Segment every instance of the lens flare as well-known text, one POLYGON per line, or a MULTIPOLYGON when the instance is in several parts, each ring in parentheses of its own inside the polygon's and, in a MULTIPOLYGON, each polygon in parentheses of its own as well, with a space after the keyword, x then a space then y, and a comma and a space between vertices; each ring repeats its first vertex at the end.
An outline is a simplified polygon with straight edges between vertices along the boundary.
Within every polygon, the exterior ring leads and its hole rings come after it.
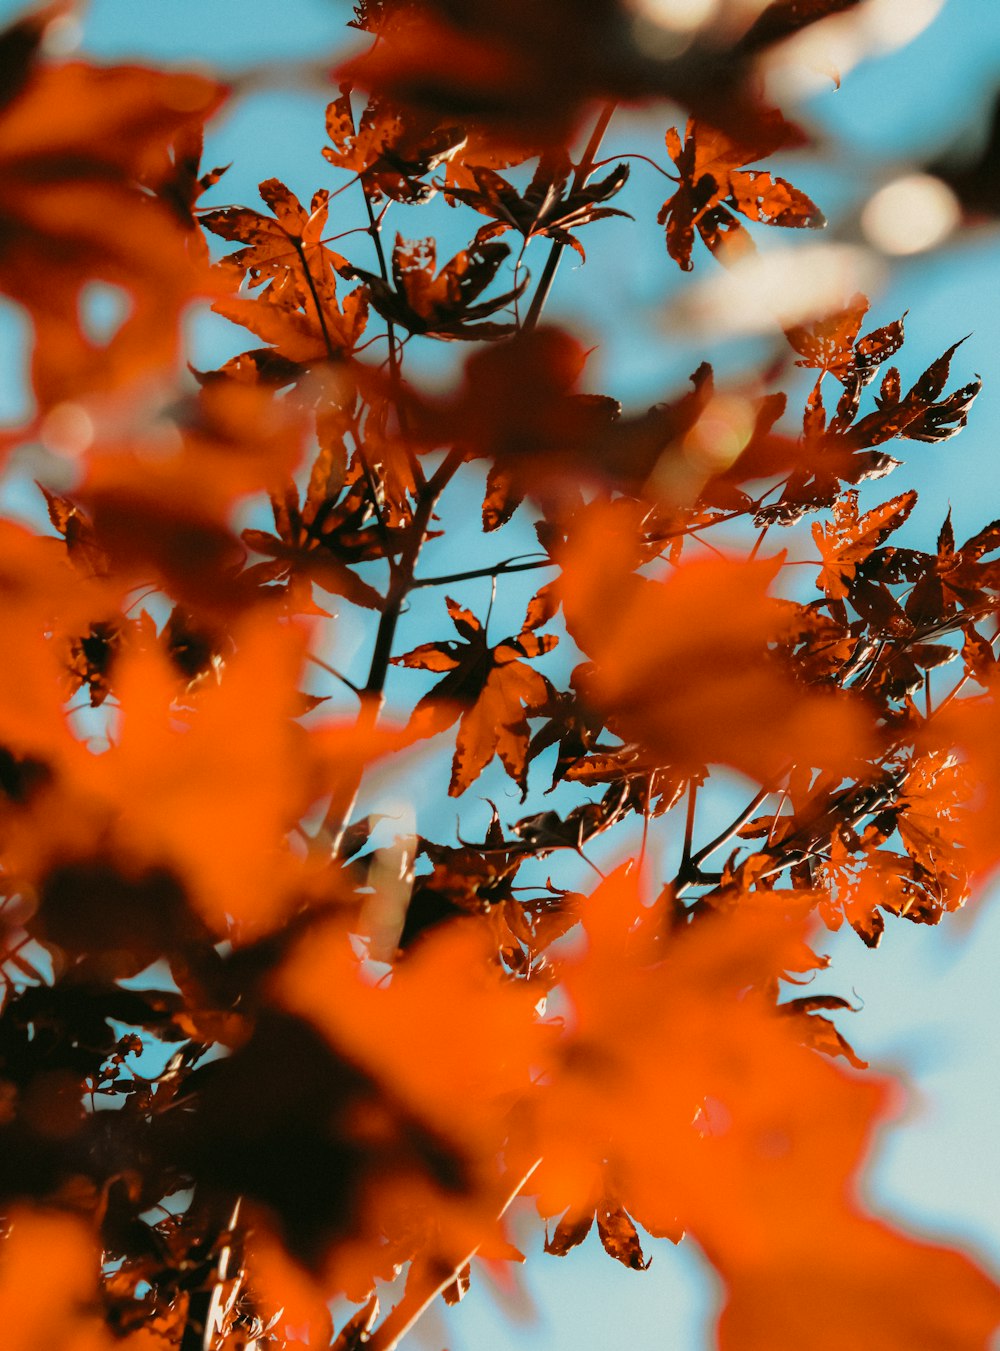
POLYGON ((936 176, 920 173, 913 173, 896 179, 877 191, 867 203, 862 214, 862 228, 869 241, 884 253, 892 255, 910 255, 935 247, 946 239, 958 224, 961 215, 959 204, 952 190, 936 176))

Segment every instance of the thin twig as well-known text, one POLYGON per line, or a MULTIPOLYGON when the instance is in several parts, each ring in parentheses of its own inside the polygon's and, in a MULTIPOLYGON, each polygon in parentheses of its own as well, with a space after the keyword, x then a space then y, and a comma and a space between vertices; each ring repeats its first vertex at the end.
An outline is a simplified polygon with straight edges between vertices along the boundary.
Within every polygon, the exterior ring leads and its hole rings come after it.
POLYGON ((412 589, 449 584, 486 577, 497 577, 505 574, 558 566, 551 558, 546 557, 531 561, 518 562, 510 561, 491 566, 455 573, 423 578, 415 578, 412 583, 412 589))
POLYGON ((310 652, 307 656, 310 661, 338 680, 357 695, 361 696, 362 692, 360 687, 338 670, 310 652))
MULTIPOLYGON (((481 1244, 476 1244, 458 1264, 444 1272, 439 1264, 429 1264, 425 1267, 412 1266, 404 1293, 399 1301, 365 1343, 366 1351, 393 1351, 435 1300, 455 1279, 477 1254, 481 1244)), ((523 1190, 541 1163, 541 1159, 536 1159, 508 1196, 497 1216, 500 1220, 523 1190)))
MULTIPOLYGON (((414 513, 408 542, 397 564, 390 559, 390 583, 379 621, 367 681, 360 693, 361 705, 355 730, 362 737, 375 729, 384 701, 384 687, 389 668, 397 625, 407 596, 413 585, 414 572, 437 501, 465 459, 464 449, 455 446, 448 454, 420 492, 414 513)), ((355 804, 360 786, 361 773, 360 769, 334 792, 315 840, 314 847, 329 850, 330 857, 337 856, 355 804)))
MULTIPOLYGON (((385 317, 389 350, 388 355, 390 379, 406 455, 417 490, 422 490, 426 483, 425 475, 412 445, 402 399, 401 381, 394 323, 391 318, 385 317)), ((367 188, 360 178, 369 222, 368 230, 375 248, 380 273, 383 281, 389 286, 389 272, 381 236, 381 216, 376 218, 367 188)))
MULTIPOLYGON (((553 241, 541 277, 522 327, 522 332, 530 332, 536 327, 552 287, 565 245, 559 241, 553 241)), ((570 193, 575 193, 585 186, 590 175, 600 146, 614 113, 617 104, 610 102, 603 108, 588 142, 581 160, 575 172, 570 193)))
POLYGON ((725 830, 715 837, 693 855, 691 860, 692 866, 697 867, 719 848, 730 841, 751 818, 753 814, 772 792, 770 788, 762 788, 730 824, 725 830))
POLYGON ((742 827, 771 793, 772 789, 762 788, 725 829, 696 852, 690 854, 690 835, 693 831, 693 790, 688 805, 688 818, 691 830, 686 829, 684 854, 674 882, 677 896, 681 895, 699 880, 701 873, 701 865, 709 856, 736 836, 742 827))
POLYGON ((770 523, 766 523, 760 531, 748 556, 748 561, 752 562, 756 557, 771 527, 770 523))
POLYGON ((693 777, 689 782, 684 836, 681 860, 677 875, 680 882, 690 880, 696 871, 692 858, 692 849, 696 810, 698 783, 693 777))

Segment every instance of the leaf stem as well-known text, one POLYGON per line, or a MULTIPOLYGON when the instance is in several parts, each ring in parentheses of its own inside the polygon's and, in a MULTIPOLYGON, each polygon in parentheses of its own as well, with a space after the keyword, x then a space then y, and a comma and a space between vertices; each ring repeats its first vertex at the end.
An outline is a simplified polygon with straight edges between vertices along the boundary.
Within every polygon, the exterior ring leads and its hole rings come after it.
POLYGON ((614 155, 604 159, 596 161, 591 165, 591 169, 595 172, 609 164, 621 161, 634 159, 642 161, 655 169, 659 173, 676 184, 681 181, 679 176, 671 174, 649 156, 638 152, 619 152, 614 155))
POLYGON ((770 529, 770 523, 766 523, 760 531, 748 556, 748 562, 754 561, 770 529))
POLYGON ((306 283, 313 301, 328 357, 331 362, 343 361, 343 354, 334 347, 327 323, 325 312, 321 303, 316 286, 305 252, 303 242, 299 237, 289 236, 301 263, 306 283))

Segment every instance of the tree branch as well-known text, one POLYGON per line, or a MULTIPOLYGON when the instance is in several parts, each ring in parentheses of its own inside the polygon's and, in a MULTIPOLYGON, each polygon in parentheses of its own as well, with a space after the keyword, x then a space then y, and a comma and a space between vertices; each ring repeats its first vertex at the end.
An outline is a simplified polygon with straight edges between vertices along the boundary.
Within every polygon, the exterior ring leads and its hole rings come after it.
MULTIPOLYGON (((460 448, 453 448, 420 492, 412 523, 410 538, 397 564, 390 562, 391 576, 385 604, 380 616, 367 682, 360 692, 362 704, 355 730, 362 735, 374 730, 384 702, 384 687, 389 667, 396 630, 405 600, 414 583, 414 572, 435 506, 442 493, 464 460, 465 452, 460 448)), ((324 847, 329 840, 330 857, 337 856, 357 798, 361 776, 360 771, 334 793, 314 842, 314 847, 324 847)))

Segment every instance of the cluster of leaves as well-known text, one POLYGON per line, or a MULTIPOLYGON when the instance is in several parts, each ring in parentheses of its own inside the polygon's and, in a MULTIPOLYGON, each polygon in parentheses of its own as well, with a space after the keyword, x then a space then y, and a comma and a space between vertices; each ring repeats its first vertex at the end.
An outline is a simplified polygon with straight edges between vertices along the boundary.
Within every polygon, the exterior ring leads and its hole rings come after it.
POLYGON ((727 265, 752 245, 744 225, 818 228, 823 216, 803 193, 756 163, 802 139, 757 93, 757 55, 856 0, 775 0, 740 30, 709 24, 675 50, 656 46, 631 4, 363 0, 354 26, 378 39, 337 73, 323 155, 364 212, 357 258, 337 251, 348 194, 320 188, 307 207, 275 177, 259 187, 266 208, 195 206, 221 174, 200 169, 202 127, 226 93, 202 77, 47 59, 43 39, 58 4, 0 34, 0 287, 32 320, 34 414, 6 442, 72 452, 38 531, 0 521, 0 576, 7 658, 0 675, 0 1321, 11 1349, 391 1348, 432 1298, 462 1299, 475 1260, 517 1262, 504 1217, 519 1198, 551 1223, 544 1250, 564 1257, 593 1227, 613 1259, 643 1270, 646 1239, 694 1237, 724 1282, 720 1347, 985 1349, 1000 1308, 998 1289, 969 1258, 897 1233, 861 1205, 855 1183, 889 1099, 829 1016, 851 1007, 836 993, 783 994, 826 968, 816 933, 848 923, 874 947, 888 915, 934 924, 1000 861, 997 666, 1000 524, 987 525, 958 547, 948 516, 933 553, 893 542, 917 500, 912 490, 863 509, 858 488, 896 468, 887 442, 939 442, 963 427, 979 381, 949 391, 955 343, 908 387, 889 362, 904 347, 902 319, 862 335, 866 299, 785 333, 788 360, 817 373, 796 433, 784 394, 759 386, 720 389, 704 364, 686 392, 637 415, 583 387, 586 353, 576 336, 538 322, 560 258, 582 227, 623 218, 624 161, 599 178, 598 147, 616 99, 674 99, 692 113, 685 136, 665 135, 678 186, 661 211, 670 257, 690 270, 695 233, 727 265), (471 791, 494 758, 520 791, 524 816, 493 815, 481 842, 392 832, 364 802, 375 771, 392 774, 421 754, 432 807, 436 740, 452 758, 441 801, 471 791), (484 536, 530 513, 540 551, 441 575, 422 571, 426 554, 454 568, 455 486, 481 492, 484 536), (179 320, 203 298, 261 344, 192 379, 177 369, 179 320), (440 268, 434 238, 383 244, 385 213, 438 195, 477 233, 440 268), (737 769, 759 788, 727 828, 699 840, 698 801, 719 766, 737 769), (543 573, 518 632, 447 593, 486 577, 505 606, 512 573, 543 573), (415 340, 477 342, 450 388, 411 379, 406 347, 415 340), (126 291, 130 312, 106 342, 89 332, 79 301, 93 281, 126 291), (654 876, 648 845, 671 812, 685 821, 673 876, 654 876), (404 642, 406 609, 429 589, 453 625, 404 642), (370 630, 348 675, 330 613, 349 606, 370 630), (595 847, 618 863, 589 895, 581 887, 595 847), (269 499, 274 531, 236 524, 269 499), (335 1330, 327 1301, 339 1294, 359 1307, 335 1330), (238 247, 212 264, 202 230, 238 247), (406 1270, 397 1305, 382 1317, 379 1297, 406 1270), (801 561, 819 568, 815 589, 788 579, 801 561))

